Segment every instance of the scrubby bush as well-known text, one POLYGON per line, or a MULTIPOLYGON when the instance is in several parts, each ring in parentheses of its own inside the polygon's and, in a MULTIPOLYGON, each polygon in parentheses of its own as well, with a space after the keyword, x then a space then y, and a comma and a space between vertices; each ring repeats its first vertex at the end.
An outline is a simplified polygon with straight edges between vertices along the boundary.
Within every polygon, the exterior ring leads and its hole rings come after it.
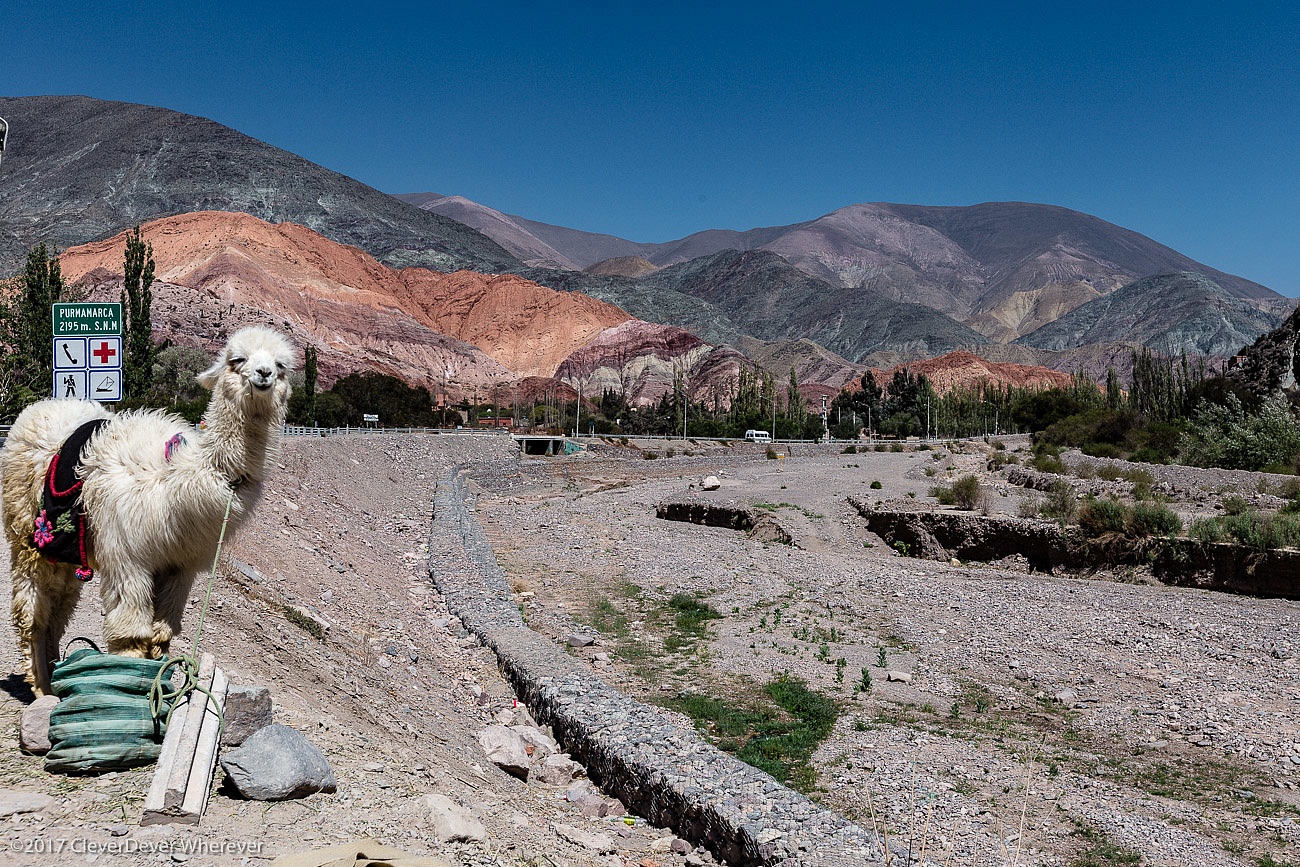
POLYGON ((1087 442, 1080 447, 1083 453, 1092 457, 1103 458, 1121 458, 1124 451, 1114 444, 1108 443, 1087 442))
POLYGON ((1293 417, 1289 402, 1283 397, 1273 397, 1264 401, 1256 415, 1248 414, 1236 394, 1228 394, 1222 404, 1204 402, 1199 406, 1187 431, 1180 439, 1179 446, 1184 462, 1196 466, 1258 470, 1270 465, 1293 467, 1300 450, 1300 427, 1293 417))
POLYGON ((1031 463, 1033 468, 1042 472, 1058 474, 1066 473, 1067 469, 1064 463, 1059 457, 1061 448, 1041 441, 1034 446, 1034 457, 1031 463))
POLYGON ((851 444, 844 447, 842 451, 843 454, 857 454, 857 447, 851 444))
POLYGON ((960 508, 967 510, 974 510, 979 507, 984 495, 984 490, 978 479, 973 475, 966 475, 956 480, 953 484, 951 490, 955 504, 960 508))
POLYGON ((1193 537, 1203 542, 1231 541, 1260 550, 1300 547, 1300 515, 1282 512, 1264 515, 1252 509, 1238 514, 1200 520, 1193 523, 1191 530, 1193 537))
POLYGON ((1074 469, 1075 476, 1082 479, 1091 479, 1096 476, 1097 466, 1089 462, 1083 461, 1076 465, 1074 469))
POLYGON ((1137 537, 1174 535, 1182 531, 1182 520, 1167 506, 1161 503, 1136 503, 1128 517, 1126 528, 1129 534, 1137 537))
POLYGON ((1075 493, 1069 483, 1058 479, 1051 484, 1041 505, 1040 512, 1042 516, 1065 523, 1073 519, 1077 510, 1077 501, 1075 493))
POLYGON ((874 490, 880 490, 882 487, 882 482, 878 479, 872 481, 869 487, 874 490))
POLYGON ((1124 533, 1129 515, 1129 511, 1122 503, 1112 498, 1099 499, 1087 497, 1079 511, 1078 522, 1083 531, 1091 536, 1100 536, 1109 533, 1124 533))
POLYGON ((1107 464, 1098 468, 1097 473, 1097 477, 1107 481, 1116 481, 1124 476, 1123 470, 1116 466, 1107 464))
POLYGON ((1226 515, 1240 515, 1252 511, 1253 507, 1251 503, 1243 497, 1234 494, 1224 497, 1221 505, 1226 515))
POLYGON ((1189 536, 1204 544, 1216 543, 1225 541, 1228 536, 1226 529, 1221 519, 1214 517, 1200 518, 1193 520, 1189 528, 1189 536))
POLYGON ((874 445, 874 452, 886 452, 889 448, 883 443, 878 443, 874 445))
POLYGON ((1041 515, 1042 503, 1039 497, 1026 493, 1020 497, 1018 505, 1018 516, 1022 518, 1037 518, 1041 515))
POLYGON ((955 497, 951 488, 946 486, 934 486, 929 489, 928 494, 932 498, 936 499, 939 504, 947 506, 955 505, 955 497))

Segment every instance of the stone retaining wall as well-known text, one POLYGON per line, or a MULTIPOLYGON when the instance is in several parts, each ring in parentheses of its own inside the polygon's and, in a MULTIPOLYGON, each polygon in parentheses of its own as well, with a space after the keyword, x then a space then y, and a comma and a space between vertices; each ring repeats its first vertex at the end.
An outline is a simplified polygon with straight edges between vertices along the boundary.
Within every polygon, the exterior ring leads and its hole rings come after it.
POLYGON ((470 513, 463 469, 440 479, 435 496, 430 573, 452 612, 497 655, 502 670, 537 719, 551 726, 558 740, 597 783, 639 815, 709 849, 733 867, 870 867, 884 861, 877 841, 868 831, 821 807, 762 772, 709 745, 697 733, 660 710, 628 698, 595 677, 589 669, 523 624, 506 579, 480 526, 470 513), (462 551, 471 568, 439 568, 438 549, 462 551))

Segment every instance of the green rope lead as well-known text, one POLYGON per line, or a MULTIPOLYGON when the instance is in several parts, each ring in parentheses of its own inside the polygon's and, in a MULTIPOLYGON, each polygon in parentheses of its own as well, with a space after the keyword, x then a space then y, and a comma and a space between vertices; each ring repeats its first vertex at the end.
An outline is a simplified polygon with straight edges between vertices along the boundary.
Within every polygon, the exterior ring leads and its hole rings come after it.
POLYGON ((217 709, 219 720, 219 732, 224 726, 224 713, 209 689, 198 685, 198 658, 200 654, 200 642, 222 547, 226 533, 236 487, 231 486, 212 566, 210 571, 204 600, 195 634, 192 653, 188 655, 179 655, 168 660, 159 670, 150 689, 150 707, 155 720, 166 712, 166 724, 170 724, 172 712, 181 699, 194 691, 198 691, 205 695, 217 709), (162 685, 172 683, 167 673, 175 665, 182 673, 182 684, 170 690, 162 685))

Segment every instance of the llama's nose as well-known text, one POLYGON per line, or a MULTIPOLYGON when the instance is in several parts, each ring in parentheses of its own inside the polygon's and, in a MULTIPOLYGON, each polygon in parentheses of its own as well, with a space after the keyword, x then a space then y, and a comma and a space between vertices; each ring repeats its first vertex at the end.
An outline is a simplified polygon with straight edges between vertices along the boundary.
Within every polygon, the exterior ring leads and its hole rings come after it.
POLYGON ((268 366, 261 366, 256 369, 257 374, 264 379, 270 379, 274 372, 272 368, 268 366))

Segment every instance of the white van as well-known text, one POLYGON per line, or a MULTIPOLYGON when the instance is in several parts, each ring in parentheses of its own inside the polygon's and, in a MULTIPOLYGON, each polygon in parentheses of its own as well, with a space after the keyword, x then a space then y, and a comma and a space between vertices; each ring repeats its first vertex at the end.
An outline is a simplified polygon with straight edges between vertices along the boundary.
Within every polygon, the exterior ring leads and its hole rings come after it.
POLYGON ((751 429, 746 431, 744 437, 745 441, 760 443, 771 443, 772 439, 768 431, 751 429))

